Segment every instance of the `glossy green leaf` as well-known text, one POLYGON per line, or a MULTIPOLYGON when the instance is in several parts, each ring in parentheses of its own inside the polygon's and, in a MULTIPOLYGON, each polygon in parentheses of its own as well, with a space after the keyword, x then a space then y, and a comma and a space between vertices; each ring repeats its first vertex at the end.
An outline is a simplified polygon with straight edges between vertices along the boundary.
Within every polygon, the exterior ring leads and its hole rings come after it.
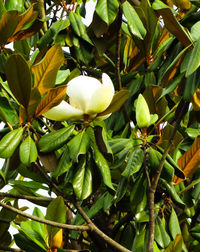
POLYGON ((146 30, 140 18, 135 10, 131 4, 127 1, 125 1, 122 6, 124 15, 127 20, 128 26, 130 30, 133 35, 140 39, 144 39, 144 38, 146 34, 146 30))
POLYGON ((28 107, 31 91, 31 85, 32 87, 31 80, 31 75, 30 70, 28 64, 20 54, 12 54, 7 61, 5 69, 7 79, 9 87, 13 94, 20 104, 21 104, 26 108, 28 107))
POLYGON ((196 22, 191 28, 191 36, 194 42, 199 40, 200 38, 199 30, 200 28, 200 21, 196 22))
POLYGON ((64 57, 62 49, 60 44, 56 44, 49 50, 43 60, 37 64, 32 67, 32 70, 34 74, 34 84, 36 88, 37 86, 41 94, 45 93, 55 86, 56 79, 57 73, 64 61, 64 57))
POLYGON ((188 62, 188 66, 186 72, 186 78, 190 76, 193 72, 197 70, 197 69, 200 65, 200 40, 198 40, 195 45, 193 49, 188 62))
POLYGON ((17 41, 14 42, 14 48, 16 53, 18 53, 22 54, 25 59, 28 60, 29 60, 29 56, 31 48, 31 46, 29 44, 27 39, 23 40, 17 41))
POLYGON ((72 28, 76 35, 77 35, 84 40, 91 44, 93 44, 88 35, 87 36, 86 28, 81 19, 81 15, 80 17, 77 13, 71 11, 69 15, 70 25, 71 23, 72 28))
POLYGON ((122 177, 119 182, 117 188, 116 193, 116 198, 117 196, 116 201, 117 202, 118 202, 123 198, 127 191, 128 187, 128 182, 126 177, 122 177))
POLYGON ((191 230, 190 228, 190 232, 192 236, 196 239, 200 241, 200 224, 196 224, 191 230))
POLYGON ((79 162, 78 169, 73 178, 73 180, 72 182, 74 191, 78 199, 83 200, 87 198, 92 192, 92 173, 90 167, 91 166, 86 165, 86 159, 83 157, 81 161, 79 162))
POLYGON ((70 152, 68 147, 66 145, 65 149, 66 148, 62 155, 56 168, 51 175, 55 178, 58 177, 69 170, 72 166, 72 160, 70 158, 69 152, 70 154, 70 152))
POLYGON ((74 46, 74 51, 76 55, 77 58, 86 65, 90 65, 89 64, 92 60, 94 56, 92 51, 92 47, 88 44, 87 44, 83 41, 80 40, 79 42, 79 46, 74 46))
POLYGON ((45 249, 44 249, 39 246, 31 240, 29 239, 25 236, 20 233, 18 233, 14 235, 14 238, 16 243, 18 247, 26 251, 33 252, 44 252, 47 250, 45 249))
MULTIPOLYGON (((45 219, 61 223, 66 223, 66 206, 62 197, 60 196, 57 197, 57 198, 51 201, 47 208, 47 210, 46 214, 45 219)), ((59 228, 47 225, 48 237, 50 241, 58 231, 59 229, 59 228)))
POLYGON ((161 248, 166 248, 169 244, 171 240, 170 237, 165 228, 164 220, 162 218, 162 220, 157 216, 156 220, 155 221, 155 239, 157 243, 158 243, 161 248))
POLYGON ((144 158, 144 153, 142 149, 140 148, 135 148, 137 149, 132 149, 128 154, 126 158, 126 165, 125 169, 121 175, 127 178, 128 178, 135 173, 137 173, 140 169, 142 166, 144 158))
POLYGON ((24 11, 24 0, 5 0, 5 6, 8 11, 12 10, 16 10, 22 12, 24 11))
POLYGON ((36 161, 37 159, 38 154, 37 152, 37 148, 35 143, 31 137, 32 136, 27 136, 25 140, 24 140, 20 146, 19 153, 20 159, 23 164, 27 166, 29 166, 31 163, 36 161))
POLYGON ((10 179, 9 182, 9 184, 14 185, 18 185, 24 188, 29 188, 33 190, 34 191, 41 189, 48 190, 48 187, 43 185, 41 185, 43 184, 35 181, 26 181, 18 180, 10 179))
POLYGON ((39 149, 42 152, 50 152, 60 148, 61 147, 65 144, 67 140, 72 134, 74 129, 74 125, 73 125, 66 127, 50 133, 45 135, 40 139, 38 143, 39 149))
POLYGON ((145 238, 146 230, 144 227, 143 230, 135 235, 132 247, 132 251, 143 252, 144 252, 145 242, 145 238))
POLYGON ((173 185, 173 184, 168 182, 163 179, 159 179, 161 180, 163 185, 166 189, 168 193, 172 199, 172 201, 173 201, 179 205, 179 206, 183 208, 185 205, 185 203, 183 201, 179 196, 176 191, 173 185))
POLYGON ((172 209, 169 221, 169 230, 174 240, 178 234, 181 234, 181 231, 179 223, 178 217, 174 209, 173 207, 172 209))
POLYGON ((4 97, 0 97, 0 118, 2 121, 10 123, 12 125, 17 124, 19 121, 19 119, 16 111, 9 101, 4 97))
POLYGON ((0 158, 8 158, 12 156, 15 150, 19 144, 22 138, 23 132, 23 128, 21 127, 19 128, 14 130, 8 133, 1 139, 0 144, 0 158))
POLYGON ((30 220, 21 222, 20 226, 22 231, 26 234, 26 236, 40 247, 45 250, 47 247, 44 240, 43 239, 40 235, 36 230, 33 230, 32 226, 32 222, 34 221, 29 221, 30 220))
POLYGON ((118 12, 119 2, 116 0, 98 0, 97 3, 95 10, 100 18, 108 25, 109 25, 114 21, 116 17, 118 12))
POLYGON ((86 154, 87 151, 89 147, 90 141, 90 140, 86 132, 84 131, 82 131, 71 139, 69 143, 67 144, 70 152, 70 156, 73 161, 78 162, 78 159, 79 155, 86 154))
POLYGON ((56 85, 61 84, 65 81, 66 81, 67 78, 70 74, 70 70, 68 69, 66 70, 59 70, 56 77, 56 85))
POLYGON ((110 168, 106 160, 98 149, 96 145, 95 147, 93 144, 94 158, 94 160, 97 166, 98 167, 102 177, 104 184, 110 188, 114 190, 114 188, 112 184, 110 169, 110 168))
POLYGON ((188 128, 187 127, 186 132, 188 135, 190 137, 194 139, 198 136, 200 135, 200 129, 188 128))

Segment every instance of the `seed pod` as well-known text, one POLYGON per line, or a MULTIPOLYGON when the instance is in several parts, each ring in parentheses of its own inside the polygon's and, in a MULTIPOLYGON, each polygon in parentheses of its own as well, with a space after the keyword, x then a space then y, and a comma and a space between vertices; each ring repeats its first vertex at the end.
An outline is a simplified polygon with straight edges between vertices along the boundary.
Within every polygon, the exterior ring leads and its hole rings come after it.
POLYGON ((149 125, 150 119, 150 115, 149 108, 146 102, 146 101, 142 95, 143 94, 139 94, 136 106, 136 119, 138 127, 142 128, 150 126, 149 125))

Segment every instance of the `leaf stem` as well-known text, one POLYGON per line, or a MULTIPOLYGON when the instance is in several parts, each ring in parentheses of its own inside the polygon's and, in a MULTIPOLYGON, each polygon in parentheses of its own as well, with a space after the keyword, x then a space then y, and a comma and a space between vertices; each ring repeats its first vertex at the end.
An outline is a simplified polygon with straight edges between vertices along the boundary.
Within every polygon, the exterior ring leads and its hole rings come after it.
MULTIPOLYGON (((39 14, 39 16, 41 19, 45 19, 46 17, 45 9, 44 4, 44 0, 38 0, 37 2, 39 14)), ((47 22, 45 21, 44 20, 43 27, 45 33, 48 29, 47 26, 47 22)))

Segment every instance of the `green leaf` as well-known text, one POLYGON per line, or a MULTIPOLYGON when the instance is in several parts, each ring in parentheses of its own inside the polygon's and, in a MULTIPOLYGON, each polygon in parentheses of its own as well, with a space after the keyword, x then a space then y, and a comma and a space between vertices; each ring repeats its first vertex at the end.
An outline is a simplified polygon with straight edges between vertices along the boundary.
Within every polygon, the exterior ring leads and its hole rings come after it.
POLYGON ((111 177, 110 169, 108 164, 106 160, 96 146, 93 143, 94 159, 94 160, 97 166, 98 167, 102 177, 104 184, 110 188, 114 190, 114 188, 112 184, 111 177))
POLYGON ((128 183, 127 178, 123 177, 122 177, 119 182, 117 188, 116 195, 117 199, 116 197, 116 202, 119 202, 124 196, 127 191, 128 187, 128 183))
POLYGON ((23 132, 23 128, 21 127, 19 128, 14 130, 8 133, 1 139, 0 144, 0 158, 10 158, 13 154, 15 150, 19 144, 22 138, 23 132))
POLYGON ((20 146, 19 153, 20 159, 23 164, 27 166, 29 166, 31 163, 36 161, 37 159, 38 154, 37 152, 37 148, 35 143, 31 137, 32 136, 28 136, 22 143, 20 146))
POLYGON ((89 137, 85 131, 82 131, 71 139, 69 143, 67 144, 70 152, 70 156, 73 161, 78 162, 78 159, 79 155, 86 154, 87 151, 89 147, 90 141, 89 137))
POLYGON ((22 12, 24 11, 24 0, 6 0, 5 2, 5 6, 8 11, 12 10, 16 10, 22 12))
POLYGON ((86 32, 86 28, 81 19, 81 15, 80 17, 77 13, 71 11, 69 15, 70 25, 71 23, 72 28, 74 31, 77 36, 78 34, 78 36, 92 45, 93 45, 93 44, 86 32))
POLYGON ((143 230, 139 232, 135 235, 132 247, 132 251, 143 252, 144 252, 145 242, 145 238, 146 230, 144 227, 143 230))
POLYGON ((31 91, 31 75, 29 67, 27 63, 24 59, 20 54, 12 54, 7 61, 5 68, 5 71, 9 87, 15 97, 19 103, 23 105, 26 109, 28 107, 31 91))
POLYGON ((170 237, 165 228, 164 219, 162 220, 157 216, 156 220, 155 221, 155 239, 157 243, 158 243, 161 248, 166 248, 169 244, 171 240, 170 237))
POLYGON ((4 97, 0 97, 0 118, 2 121, 10 123, 12 125, 17 124, 19 121, 19 119, 16 111, 8 100, 4 97))
MULTIPOLYGON (((57 198, 50 202, 50 204, 48 205, 46 214, 45 219, 61 223, 66 223, 66 206, 62 197, 60 196, 57 197, 57 198)), ((60 228, 55 227, 47 225, 48 237, 50 241, 59 230, 60 228)))
POLYGON ((47 92, 47 91, 55 86, 56 79, 57 73, 64 61, 64 57, 62 49, 60 44, 56 44, 49 50, 43 60, 37 64, 32 67, 32 70, 34 74, 34 84, 36 88, 37 86, 41 94, 43 94, 47 92))
POLYGON ((56 77, 56 85, 61 84, 65 81, 70 74, 70 70, 68 69, 66 70, 59 70, 56 77))
POLYGON ((73 188, 75 193, 78 198, 78 199, 83 200, 87 198, 92 192, 92 174, 90 166, 86 165, 86 159, 84 156, 80 162, 79 161, 78 169, 73 178, 72 185, 73 183, 73 188))
POLYGON ((95 10, 99 17, 108 25, 109 25, 114 21, 116 17, 118 12, 119 2, 116 0, 98 0, 97 3, 95 10))
POLYGON ((200 21, 196 22, 191 28, 191 36, 193 40, 194 41, 198 41, 200 38, 199 30, 200 28, 200 21))
POLYGON ((33 252, 45 252, 46 250, 47 249, 43 249, 35 243, 20 233, 14 235, 15 242, 18 247, 26 251, 33 252))
POLYGON ((196 42, 191 54, 190 55, 189 62, 188 60, 188 65, 185 76, 186 76, 186 78, 190 76, 200 65, 200 40, 199 40, 196 42))
POLYGON ((6 11, 6 9, 4 5, 4 1, 2 0, 0 0, 0 20, 2 16, 6 11))
POLYGON ((69 19, 64 19, 66 20, 61 20, 57 21, 50 26, 50 27, 40 39, 37 43, 39 49, 41 50, 47 46, 50 43, 54 40, 54 42, 57 36, 58 36, 59 32, 66 29, 70 24, 69 19))
POLYGON ((127 179, 133 174, 138 172, 142 166, 144 158, 144 153, 142 149, 141 148, 137 148, 135 149, 131 149, 128 154, 125 161, 127 164, 125 168, 125 169, 121 175, 127 178, 127 179))
POLYGON ((64 147, 66 148, 62 155, 56 168, 51 175, 55 178, 58 177, 69 170, 72 166, 72 160, 70 159, 69 150, 68 146, 64 147))
POLYGON ((22 54, 25 59, 28 60, 29 60, 29 56, 31 48, 31 46, 29 44, 27 39, 23 39, 25 40, 15 41, 14 44, 14 48, 16 53, 18 53, 22 54))
POLYGON ((67 140, 72 134, 75 126, 73 125, 66 127, 50 133, 45 135, 40 139, 38 143, 39 149, 42 152, 50 152, 60 148, 61 147, 65 144, 67 140))
POLYGON ((47 247, 44 240, 43 239, 40 235, 36 230, 33 230, 32 225, 32 223, 35 221, 24 221, 26 222, 22 221, 20 225, 21 229, 26 236, 36 244, 40 247, 45 250, 47 249, 47 247))
POLYGON ((125 1, 122 6, 124 15, 127 20, 128 26, 132 34, 138 38, 142 40, 143 40, 146 34, 146 30, 140 18, 135 10, 132 6, 128 1, 125 1))
POLYGON ((200 241, 200 224, 196 224, 191 230, 190 228, 190 233, 193 237, 199 241, 200 241))
POLYGON ((181 234, 181 231, 178 218, 174 209, 173 207, 172 209, 169 221, 169 230, 174 240, 178 234, 181 234))

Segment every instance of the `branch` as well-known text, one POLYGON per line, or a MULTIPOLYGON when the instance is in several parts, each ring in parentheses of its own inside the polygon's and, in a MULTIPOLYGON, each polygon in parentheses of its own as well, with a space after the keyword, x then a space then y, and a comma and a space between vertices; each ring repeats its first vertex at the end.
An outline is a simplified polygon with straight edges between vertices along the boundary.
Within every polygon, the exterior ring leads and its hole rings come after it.
POLYGON ((21 195, 13 194, 2 192, 0 192, 0 198, 4 198, 7 197, 11 198, 22 199, 31 201, 35 200, 36 201, 42 201, 51 202, 53 199, 54 198, 40 197, 25 195, 21 195))
POLYGON ((6 204, 0 201, 0 206, 1 206, 9 210, 27 218, 45 224, 60 228, 72 230, 78 230, 82 231, 89 230, 89 227, 87 226, 72 225, 68 224, 64 224, 53 221, 47 220, 34 216, 33 216, 22 211, 6 204))
POLYGON ((87 223, 90 228, 90 230, 96 233, 97 234, 113 247, 117 249, 122 252, 131 252, 130 250, 124 247, 117 242, 112 239, 104 233, 94 224, 83 210, 80 205, 80 204, 76 202, 77 203, 74 203, 75 206, 81 215, 87 223))
POLYGON ((156 172, 154 179, 151 186, 149 190, 148 196, 149 206, 149 235, 147 248, 147 252, 153 252, 154 235, 155 231, 154 209, 154 204, 155 194, 160 176, 168 153, 171 147, 173 139, 175 136, 176 132, 185 113, 187 106, 188 108, 188 103, 184 102, 184 103, 180 112, 178 116, 172 133, 169 139, 168 144, 162 156, 159 167, 156 172))

